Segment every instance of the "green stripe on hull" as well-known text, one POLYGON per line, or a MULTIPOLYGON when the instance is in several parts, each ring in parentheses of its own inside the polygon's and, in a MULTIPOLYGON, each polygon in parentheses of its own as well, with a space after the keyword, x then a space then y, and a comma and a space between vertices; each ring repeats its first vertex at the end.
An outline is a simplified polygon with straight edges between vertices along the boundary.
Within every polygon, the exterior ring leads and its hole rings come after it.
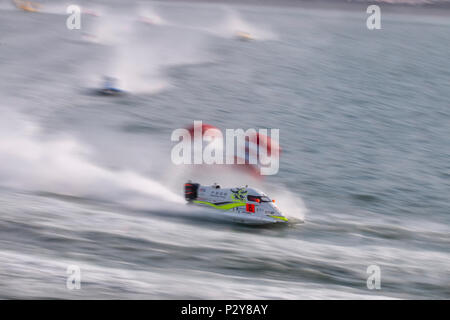
POLYGON ((280 216, 269 216, 272 218, 278 219, 284 221, 286 221, 287 223, 288 219, 287 218, 280 216))
POLYGON ((202 201, 194 200, 193 202, 195 203, 207 205, 217 209, 224 210, 229 210, 234 208, 237 207, 245 206, 247 204, 245 203, 230 203, 221 205, 217 205, 213 203, 202 201))

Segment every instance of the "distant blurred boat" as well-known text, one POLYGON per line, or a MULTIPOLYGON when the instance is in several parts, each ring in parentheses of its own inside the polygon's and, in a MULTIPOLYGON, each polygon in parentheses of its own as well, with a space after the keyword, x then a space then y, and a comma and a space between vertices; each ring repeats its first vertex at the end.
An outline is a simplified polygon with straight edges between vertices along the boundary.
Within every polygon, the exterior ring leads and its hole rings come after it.
POLYGON ((13 2, 17 8, 28 12, 39 12, 39 8, 42 6, 40 4, 35 2, 29 1, 18 0, 14 0, 13 2))
POLYGON ((125 94, 126 92, 120 89, 114 88, 104 88, 106 89, 101 89, 97 90, 97 92, 99 95, 110 96, 121 96, 125 94))
POLYGON ((241 31, 237 31, 235 35, 236 39, 243 41, 247 41, 254 40, 250 33, 241 31))
POLYGON ((99 41, 98 37, 95 35, 87 32, 83 32, 82 35, 83 40, 87 42, 96 43, 100 42, 99 41))
POLYGON ((95 17, 100 17, 100 13, 96 11, 89 9, 82 9, 82 13, 88 15, 95 17))
POLYGON ((159 22, 154 19, 147 17, 143 16, 139 16, 138 19, 138 21, 146 24, 153 25, 157 25, 158 23, 159 22))
POLYGON ((104 83, 103 87, 98 89, 95 91, 98 95, 111 96, 121 96, 126 94, 126 91, 119 89, 116 85, 116 79, 112 77, 105 76, 104 79, 104 83))

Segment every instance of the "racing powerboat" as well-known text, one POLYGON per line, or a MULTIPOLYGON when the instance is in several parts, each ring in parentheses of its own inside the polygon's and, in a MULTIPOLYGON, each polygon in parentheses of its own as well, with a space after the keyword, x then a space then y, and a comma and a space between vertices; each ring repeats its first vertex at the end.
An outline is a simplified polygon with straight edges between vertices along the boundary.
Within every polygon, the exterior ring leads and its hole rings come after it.
POLYGON ((235 34, 236 39, 243 41, 247 41, 254 40, 250 33, 241 31, 237 31, 235 34))
POLYGON ((287 223, 288 219, 284 216, 276 205, 274 200, 271 200, 267 195, 260 191, 247 186, 238 188, 222 188, 216 184, 209 186, 203 186, 197 183, 193 183, 189 181, 184 186, 185 199, 191 204, 213 208, 219 210, 236 222, 251 224, 264 224, 287 223))
POLYGON ((30 1, 16 0, 13 1, 18 10, 19 9, 29 12, 38 12, 39 10, 40 5, 41 4, 30 1))

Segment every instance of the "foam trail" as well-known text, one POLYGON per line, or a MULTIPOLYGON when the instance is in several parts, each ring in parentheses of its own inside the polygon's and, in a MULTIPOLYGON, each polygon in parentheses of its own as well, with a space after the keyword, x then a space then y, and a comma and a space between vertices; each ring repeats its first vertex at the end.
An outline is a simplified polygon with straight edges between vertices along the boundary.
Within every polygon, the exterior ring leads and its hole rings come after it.
POLYGON ((2 165, 0 169, 0 185, 34 191, 43 191, 76 196, 94 196, 107 199, 118 199, 125 194, 135 194, 170 202, 183 203, 182 197, 174 193, 162 184, 156 181, 129 170, 112 170, 93 163, 89 159, 90 150, 70 136, 60 135, 50 138, 44 134, 39 127, 17 115, 13 116, 9 111, 0 121, 0 161, 2 165))
MULTIPOLYGON (((178 22, 173 22, 165 20, 160 24, 179 28, 185 31, 188 30, 211 35, 222 38, 235 38, 240 32, 249 34, 253 40, 277 40, 277 35, 265 26, 255 25, 246 21, 239 13, 238 11, 229 7, 220 8, 225 12, 222 22, 204 25, 196 25, 194 26, 185 24, 178 22)), ((150 13, 150 17, 152 17, 151 12, 150 13)), ((155 19, 157 20, 159 16, 155 19)))
POLYGON ((151 25, 166 25, 169 23, 164 19, 156 12, 154 8, 148 6, 144 6, 140 5, 137 9, 137 14, 139 18, 139 21, 150 24, 151 25))
POLYGON ((218 34, 227 37, 235 37, 238 32, 242 32, 249 33, 253 39, 260 40, 274 40, 276 37, 274 33, 260 26, 256 26, 244 20, 239 13, 235 10, 230 8, 226 8, 226 17, 224 22, 216 29, 218 34))
POLYGON ((111 75, 119 79, 121 87, 125 90, 135 93, 156 93, 169 87, 169 83, 163 75, 160 67, 154 58, 154 52, 149 52, 141 46, 131 43, 125 46, 118 46, 116 49, 116 57, 110 68, 111 72, 111 75))
POLYGON ((276 187, 275 190, 270 192, 270 197, 276 201, 275 203, 279 208, 283 214, 289 218, 293 218, 299 220, 304 221, 307 213, 307 209, 303 201, 300 196, 294 194, 288 190, 283 187, 276 187))
POLYGON ((107 45, 116 45, 121 43, 127 36, 131 31, 129 19, 117 14, 110 13, 106 15, 101 17, 101 19, 97 19, 92 32, 97 38, 98 42, 107 45))
MULTIPOLYGON (((108 62, 96 76, 97 78, 93 83, 92 73, 87 77, 89 82, 97 86, 100 78, 104 75, 112 76, 118 79, 118 86, 122 89, 134 93, 154 93, 171 87, 165 73, 165 68, 169 66, 202 63, 209 58, 204 49, 204 36, 187 31, 180 32, 176 30, 166 30, 150 28, 139 23, 132 17, 117 15, 106 15, 98 20, 93 30, 89 35, 88 39, 93 39, 99 43, 110 47, 105 52, 105 58, 108 62)), ((92 67, 88 70, 98 69, 97 65, 92 67)))

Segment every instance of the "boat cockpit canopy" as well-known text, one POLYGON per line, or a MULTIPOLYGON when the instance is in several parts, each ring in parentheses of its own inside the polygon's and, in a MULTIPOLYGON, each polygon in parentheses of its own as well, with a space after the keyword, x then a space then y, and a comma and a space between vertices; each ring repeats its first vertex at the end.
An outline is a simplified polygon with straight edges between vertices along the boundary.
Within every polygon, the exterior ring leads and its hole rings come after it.
POLYGON ((248 195, 247 198, 248 201, 257 202, 259 203, 264 202, 272 202, 272 200, 266 196, 260 196, 248 195))

